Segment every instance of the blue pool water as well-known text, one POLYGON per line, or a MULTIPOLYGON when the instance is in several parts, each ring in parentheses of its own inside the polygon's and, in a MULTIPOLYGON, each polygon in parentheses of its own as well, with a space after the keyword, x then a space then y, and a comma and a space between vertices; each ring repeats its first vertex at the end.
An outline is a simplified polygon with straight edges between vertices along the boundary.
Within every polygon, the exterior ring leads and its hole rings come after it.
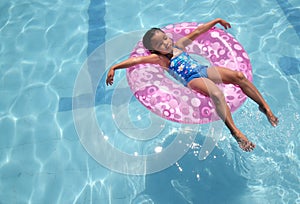
MULTIPOLYGON (((50 0, 46 1, 25 0, 21 3, 15 0, 0 2, 1 17, 0 22, 0 161, 0 203, 113 203, 155 204, 216 203, 244 204, 263 203, 300 203, 300 153, 299 148, 300 126, 300 94, 299 90, 300 76, 300 4, 298 0, 210 1, 155 1, 81 1, 77 0, 69 1, 50 0), (126 102, 125 97, 115 97, 115 90, 127 96, 129 88, 125 81, 120 86, 105 87, 102 76, 112 63, 126 57, 129 53, 120 51, 128 49, 129 38, 123 38, 126 34, 172 23, 191 21, 205 22, 217 17, 225 18, 233 26, 229 31, 244 47, 252 61, 254 82, 281 121, 276 129, 271 126, 252 101, 248 100, 233 115, 237 125, 258 147, 251 153, 245 153, 240 150, 225 127, 217 146, 205 160, 199 160, 198 156, 202 145, 206 138, 210 124, 198 126, 185 126, 161 120, 153 130, 162 129, 150 140, 137 140, 135 133, 146 137, 149 132, 140 130, 151 125, 151 115, 133 98, 126 102), (98 125, 108 142, 117 149, 133 156, 144 154, 155 155, 160 146, 164 150, 177 138, 183 136, 181 140, 191 144, 177 160, 173 161, 168 160, 172 155, 162 160, 163 169, 151 174, 131 175, 124 172, 141 167, 131 161, 135 166, 126 167, 121 174, 115 170, 128 161, 105 151, 102 159, 108 158, 109 167, 102 164, 84 144, 84 138, 93 135, 81 130, 76 124, 78 120, 84 124, 84 108, 94 110, 98 125), (92 95, 76 95, 79 72, 86 66, 90 77, 92 95), (119 123, 115 123, 116 113, 129 103, 130 121, 136 126, 127 129, 128 121, 121 116, 119 123), (97 54, 93 60, 88 60, 93 53, 97 54), (76 119, 76 113, 82 114, 76 119)), ((92 140, 87 142, 95 145, 93 150, 101 151, 104 147, 92 140)), ((117 73, 116 80, 122 81, 125 74, 124 70, 117 73)))

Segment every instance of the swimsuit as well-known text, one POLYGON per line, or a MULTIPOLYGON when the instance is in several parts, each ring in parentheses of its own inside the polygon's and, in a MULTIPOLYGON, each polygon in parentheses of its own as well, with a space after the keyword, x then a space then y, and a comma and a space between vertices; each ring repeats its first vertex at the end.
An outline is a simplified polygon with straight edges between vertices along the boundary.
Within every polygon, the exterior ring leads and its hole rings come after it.
POLYGON ((170 59, 170 63, 168 73, 172 76, 179 81, 185 86, 192 80, 196 78, 208 78, 207 71, 208 66, 201 65, 198 61, 194 60, 188 53, 183 51, 179 55, 175 57, 170 59))

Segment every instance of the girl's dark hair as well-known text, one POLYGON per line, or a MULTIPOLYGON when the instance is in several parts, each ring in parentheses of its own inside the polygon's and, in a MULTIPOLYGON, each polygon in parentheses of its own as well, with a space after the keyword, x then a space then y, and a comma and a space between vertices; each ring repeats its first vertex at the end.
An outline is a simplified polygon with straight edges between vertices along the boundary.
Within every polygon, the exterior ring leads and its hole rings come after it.
POLYGON ((157 31, 160 31, 164 33, 164 31, 159 28, 151 28, 151 29, 147 31, 143 37, 143 43, 144 47, 150 51, 151 53, 156 54, 160 54, 159 52, 153 49, 151 41, 152 38, 157 31))

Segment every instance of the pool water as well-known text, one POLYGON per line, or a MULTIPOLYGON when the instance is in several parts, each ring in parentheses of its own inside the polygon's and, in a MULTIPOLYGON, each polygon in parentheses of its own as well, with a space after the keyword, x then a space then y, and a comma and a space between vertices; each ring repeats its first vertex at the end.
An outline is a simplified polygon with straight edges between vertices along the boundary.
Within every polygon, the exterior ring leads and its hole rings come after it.
POLYGON ((0 203, 130 203, 143 204, 225 203, 236 204, 271 203, 300 203, 300 153, 299 149, 300 126, 300 95, 299 91, 300 73, 300 2, 296 0, 285 1, 281 0, 227 1, 163 1, 95 1, 64 1, 51 0, 45 1, 25 0, 21 3, 14 0, 0 2, 1 17, 0 22, 0 165, 0 203), (225 19, 231 23, 232 27, 229 31, 244 47, 250 58, 253 69, 253 81, 280 120, 278 127, 273 128, 251 100, 247 100, 233 115, 236 124, 257 146, 253 152, 249 153, 242 152, 225 127, 221 132, 221 136, 216 146, 205 159, 199 159, 199 153, 212 124, 198 125, 183 125, 163 120, 152 115, 130 95, 130 91, 126 83, 124 69, 117 72, 114 86, 108 87, 104 86, 106 72, 110 65, 128 56, 135 38, 123 38, 129 33, 146 30, 151 27, 158 27, 177 22, 205 22, 218 17, 225 19), (99 146, 96 140, 86 141, 87 137, 95 137, 92 123, 89 130, 81 131, 77 124, 89 124, 85 119, 88 110, 93 110, 99 131, 111 146, 131 157, 142 155, 158 155, 161 150, 169 150, 176 154, 180 151, 167 147, 179 138, 187 147, 177 146, 184 154, 177 155, 178 159, 172 160, 174 155, 164 158, 159 165, 161 169, 135 175, 128 172, 141 169, 145 170, 132 160, 133 165, 124 167, 128 161, 104 151, 100 160, 93 155, 102 151, 106 145, 99 146), (81 73, 86 67, 91 75, 91 79, 84 84, 90 85, 91 94, 80 95, 84 89, 77 89, 76 84, 80 81, 81 73), (130 118, 125 118, 124 113, 117 115, 125 108, 130 118), (93 145, 93 152, 85 144, 93 145))

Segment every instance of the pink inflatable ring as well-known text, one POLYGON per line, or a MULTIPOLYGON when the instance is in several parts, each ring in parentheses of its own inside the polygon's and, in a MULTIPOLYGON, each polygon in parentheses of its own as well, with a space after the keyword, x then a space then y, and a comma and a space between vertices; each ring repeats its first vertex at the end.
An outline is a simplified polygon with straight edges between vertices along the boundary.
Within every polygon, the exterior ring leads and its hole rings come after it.
MULTIPOLYGON (((210 98, 194 91, 184 86, 180 83, 171 78, 165 73, 164 69, 157 65, 145 64, 141 64, 127 68, 127 77, 128 83, 135 97, 147 108, 154 113, 169 120, 181 123, 190 124, 201 124, 210 122, 220 119, 217 115, 213 104, 210 98)), ((243 72, 248 79, 252 82, 252 68, 247 54, 239 42, 226 32, 218 28, 214 27, 207 32, 196 39, 186 49, 189 54, 196 54, 201 56, 208 60, 212 66, 220 66, 243 72)), ((218 84, 219 88, 223 91, 227 102, 232 112, 242 105, 247 98, 240 88, 231 84, 218 84)), ((191 23, 183 23, 168 25, 162 29, 175 41, 193 31, 200 24, 193 22, 191 23)), ((130 55, 132 57, 149 55, 150 52, 144 48, 140 40, 130 55)))

